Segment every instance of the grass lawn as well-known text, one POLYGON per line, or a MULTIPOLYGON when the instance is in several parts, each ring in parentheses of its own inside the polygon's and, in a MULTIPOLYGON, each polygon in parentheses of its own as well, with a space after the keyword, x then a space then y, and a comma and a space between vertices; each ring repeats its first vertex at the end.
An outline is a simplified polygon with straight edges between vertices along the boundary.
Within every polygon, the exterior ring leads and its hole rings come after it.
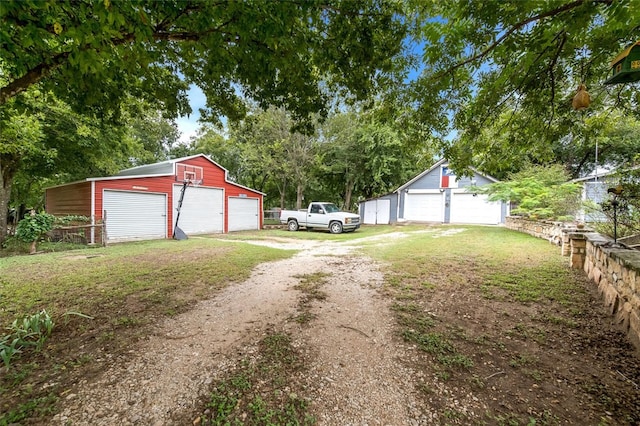
MULTIPOLYGON (((624 339, 610 329, 605 314, 596 309, 583 272, 570 269, 558 249, 547 242, 499 227, 410 225, 406 226, 364 226, 356 232, 337 235, 321 232, 274 230, 190 238, 184 241, 165 240, 120 244, 108 247, 0 258, 0 326, 5 327, 15 320, 47 309, 56 326, 41 352, 27 350, 12 360, 10 369, 0 368, 0 426, 35 418, 46 420, 56 408, 59 392, 84 377, 99 373, 91 360, 105 346, 114 354, 131 349, 137 340, 148 335, 155 321, 181 313, 230 284, 246 279, 255 265, 292 256, 295 252, 245 244, 229 244, 224 241, 285 238, 361 242, 361 252, 381 262, 385 277, 384 294, 391 300, 396 319, 398 342, 415 347, 420 353, 412 365, 422 378, 435 378, 437 384, 420 378, 416 384, 447 424, 560 424, 568 420, 587 425, 594 416, 602 416, 595 424, 632 424, 640 421, 640 392, 617 381, 610 371, 620 370, 633 378, 640 374, 637 363, 628 360, 624 339), (472 395, 488 407, 479 423, 451 404, 472 395), (404 238, 362 239, 399 231, 410 234, 404 238), (545 388, 545 392, 532 394, 529 390, 545 388), (448 397, 441 396, 440 389, 449 389, 448 397)), ((284 353, 288 343, 283 336, 271 336, 262 342, 265 363, 259 368, 285 375, 286 367, 275 363, 273 353, 284 353)), ((315 287, 310 281, 303 290, 312 295, 315 287)), ((227 398, 211 404, 227 406, 227 398)))

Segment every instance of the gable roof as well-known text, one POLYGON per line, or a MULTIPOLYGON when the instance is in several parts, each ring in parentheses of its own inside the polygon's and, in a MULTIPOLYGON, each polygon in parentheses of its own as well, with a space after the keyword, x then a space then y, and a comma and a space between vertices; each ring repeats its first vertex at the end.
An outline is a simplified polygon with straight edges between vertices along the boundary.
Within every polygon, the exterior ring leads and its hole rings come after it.
POLYGON ((228 170, 223 167, 213 160, 208 156, 204 154, 193 155, 169 160, 156 163, 139 166, 123 170, 112 176, 102 177, 87 178, 83 180, 54 186, 47 188, 52 188, 83 182, 114 180, 137 178, 144 178, 170 176, 174 175, 176 164, 191 159, 201 157, 205 159, 224 172, 224 179, 226 183, 263 195, 267 195, 265 193, 234 182, 228 179, 228 170))
MULTIPOLYGON (((442 158, 428 169, 416 176, 412 179, 395 190, 394 193, 399 192, 403 190, 412 184, 426 175, 430 173, 441 166, 448 165, 448 161, 446 158, 442 158)), ((469 167, 474 173, 484 177, 489 180, 493 182, 498 182, 499 180, 488 175, 482 173, 473 167, 469 167)))
POLYGON ((219 168, 225 171, 225 175, 226 177, 227 170, 207 156, 203 154, 194 155, 178 158, 155 163, 138 166, 120 171, 114 176, 125 176, 129 177, 136 176, 146 176, 169 175, 174 174, 175 172, 176 163, 178 163, 195 158, 201 157, 207 160, 219 168))

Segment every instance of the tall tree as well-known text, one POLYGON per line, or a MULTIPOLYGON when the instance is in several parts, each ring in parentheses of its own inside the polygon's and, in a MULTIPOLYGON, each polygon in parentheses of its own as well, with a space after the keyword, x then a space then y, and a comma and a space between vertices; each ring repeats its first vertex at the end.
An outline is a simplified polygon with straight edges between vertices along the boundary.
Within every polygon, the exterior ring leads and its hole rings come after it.
POLYGON ((417 120, 428 123, 443 135, 455 129, 458 137, 465 145, 461 150, 453 143, 443 143, 444 152, 461 170, 473 163, 475 142, 484 129, 503 116, 504 131, 513 135, 510 139, 515 152, 527 149, 547 155, 545 146, 571 132, 571 126, 563 126, 562 122, 571 121, 575 124, 581 117, 571 109, 571 100, 579 83, 585 83, 591 93, 595 112, 615 105, 637 115, 640 98, 634 85, 602 87, 609 73, 609 63, 627 44, 640 40, 640 2, 633 0, 555 0, 533 1, 509 0, 444 0, 439 2, 416 2, 414 8, 416 19, 415 38, 422 51, 423 73, 413 82, 408 101, 416 105, 417 120), (523 119, 531 120, 526 129, 535 129, 536 138, 515 137, 522 129, 523 119))
MULTIPOLYGON (((0 140, 12 143, 1 151, 12 158, 3 157, 0 162, 0 211, 6 211, 13 179, 21 163, 15 155, 23 138, 33 148, 37 132, 27 135, 19 123, 27 119, 21 106, 31 91, 51 92, 78 112, 102 119, 119 119, 125 100, 132 98, 144 99, 171 117, 190 112, 186 91, 190 84, 197 84, 208 98, 202 115, 214 121, 223 115, 233 119, 241 117, 245 110, 242 96, 254 99, 260 106, 277 105, 292 111, 295 118, 302 122, 314 113, 326 114, 328 93, 340 93, 351 99, 365 99, 388 79, 402 50, 405 24, 398 4, 393 0, 249 1, 223 0, 219 2, 196 0, 149 2, 114 0, 66 0, 54 2, 7 0, 0 3, 0 122, 0 140)), ((4 226, 0 225, 0 241, 4 238, 4 226)), ((5 223, 5 213, 0 213, 0 224, 5 223)))
POLYGON ((335 89, 352 95, 354 99, 364 99, 393 69, 395 57, 401 52, 405 28, 399 4, 392 0, 250 1, 223 0, 218 2, 191 0, 172 2, 96 1, 86 0, 49 2, 2 1, 0 35, 3 48, 1 55, 3 81, 0 87, 0 105, 40 81, 83 110, 92 107, 104 112, 116 107, 127 92, 163 101, 168 111, 185 110, 185 81, 199 86, 207 97, 208 115, 236 117, 244 110, 238 91, 256 100, 264 107, 271 105, 284 106, 300 118, 325 109, 327 90, 335 89))

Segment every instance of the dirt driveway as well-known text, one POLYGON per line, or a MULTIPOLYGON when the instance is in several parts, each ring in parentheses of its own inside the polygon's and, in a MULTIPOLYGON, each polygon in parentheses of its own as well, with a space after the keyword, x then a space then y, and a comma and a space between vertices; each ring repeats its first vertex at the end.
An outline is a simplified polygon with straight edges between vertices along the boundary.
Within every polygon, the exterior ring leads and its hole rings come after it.
MULTIPOLYGON (((227 288, 213 298, 200 303, 192 310, 159 324, 153 334, 116 359, 97 359, 104 366, 101 375, 80 382, 65 395, 61 410, 53 419, 56 425, 138 425, 199 424, 209 392, 230 373, 259 352, 259 340, 275 332, 287 335, 305 367, 291 371, 282 391, 308 402, 308 411, 319 425, 523 424, 517 418, 499 413, 529 411, 533 424, 632 424, 640 413, 639 364, 629 347, 617 343, 620 336, 611 328, 604 311, 596 307, 595 299, 588 301, 597 313, 582 328, 570 327, 570 334, 548 339, 545 344, 557 348, 557 354, 545 361, 549 347, 534 348, 540 354, 536 365, 524 356, 515 356, 510 345, 519 339, 515 333, 511 342, 491 342, 490 328, 503 329, 515 324, 526 333, 530 324, 501 316, 500 301, 485 301, 471 293, 453 301, 450 291, 432 294, 427 306, 422 306, 426 323, 437 314, 448 333, 458 333, 465 358, 474 360, 476 370, 462 379, 445 378, 442 370, 429 367, 432 358, 419 350, 423 342, 411 341, 412 328, 399 333, 399 306, 412 310, 414 305, 398 305, 383 286, 383 275, 375 261, 355 253, 356 245, 377 240, 379 244, 407 236, 400 232, 349 242, 274 239, 250 243, 301 251, 290 259, 259 265, 247 281, 227 288), (465 334, 454 321, 463 321, 485 334, 465 334), (598 402, 598 396, 617 399, 614 405, 598 402), (300 284, 316 280, 314 293, 300 284), (620 413, 605 411, 607 407, 623 405, 620 413), (597 346, 595 354, 585 357, 591 345, 597 346), (555 414, 554 405, 562 405, 562 414, 555 414), (615 365, 602 358, 614 356, 615 365)), ((436 230, 444 237, 457 233, 455 229, 436 230)), ((513 315, 525 315, 526 307, 513 315)))

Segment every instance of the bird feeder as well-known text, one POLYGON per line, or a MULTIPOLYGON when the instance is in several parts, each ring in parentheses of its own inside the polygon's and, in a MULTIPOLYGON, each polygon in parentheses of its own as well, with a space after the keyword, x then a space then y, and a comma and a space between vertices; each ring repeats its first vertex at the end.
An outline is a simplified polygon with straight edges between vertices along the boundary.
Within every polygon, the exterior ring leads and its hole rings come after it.
POLYGON ((572 101, 572 105, 573 109, 578 110, 578 111, 584 109, 588 108, 590 104, 590 94, 586 91, 586 87, 583 83, 578 86, 578 90, 572 101))
POLYGON ((640 40, 628 47, 611 62, 612 76, 604 82, 605 85, 634 82, 640 80, 640 40))

